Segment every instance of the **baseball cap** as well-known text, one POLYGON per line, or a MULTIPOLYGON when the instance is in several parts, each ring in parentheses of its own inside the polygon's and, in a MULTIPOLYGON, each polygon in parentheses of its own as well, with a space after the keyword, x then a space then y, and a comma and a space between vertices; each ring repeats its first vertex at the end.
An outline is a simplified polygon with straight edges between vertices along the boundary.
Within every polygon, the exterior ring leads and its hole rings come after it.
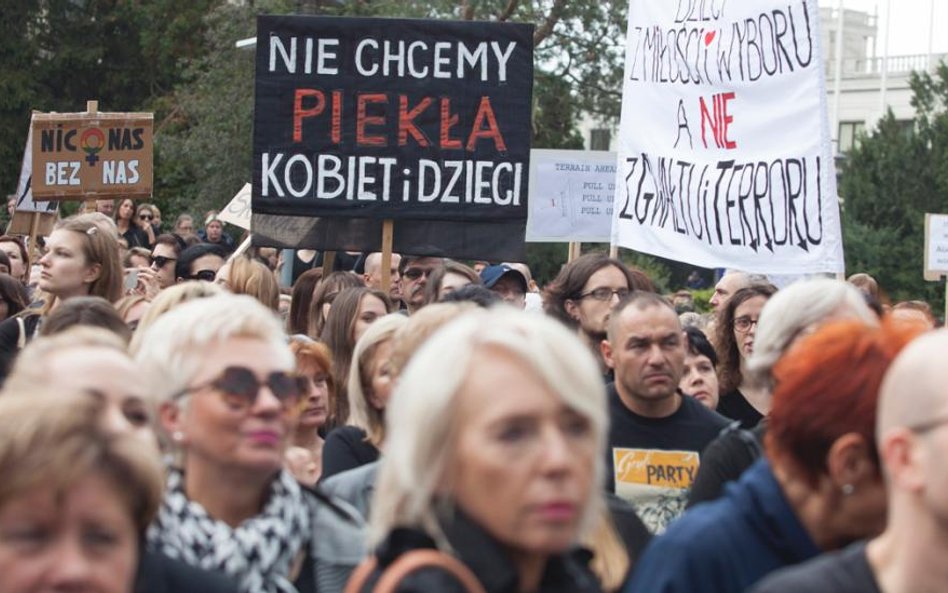
POLYGON ((500 278, 511 273, 517 279, 523 289, 525 294, 528 290, 528 284, 524 275, 518 270, 506 264, 497 264, 485 268, 480 272, 480 277, 485 287, 492 288, 500 278))

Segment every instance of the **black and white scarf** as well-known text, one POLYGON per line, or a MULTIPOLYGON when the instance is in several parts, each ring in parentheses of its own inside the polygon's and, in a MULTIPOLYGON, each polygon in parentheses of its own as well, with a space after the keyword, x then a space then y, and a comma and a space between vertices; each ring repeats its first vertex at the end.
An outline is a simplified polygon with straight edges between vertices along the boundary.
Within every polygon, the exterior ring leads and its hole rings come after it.
POLYGON ((211 517, 201 505, 188 499, 184 491, 184 480, 181 471, 173 470, 169 473, 166 493, 157 517, 146 533, 148 544, 151 548, 195 566, 224 573, 236 578, 242 593, 297 593, 289 577, 292 564, 301 550, 309 551, 308 545, 312 532, 311 510, 298 484, 287 471, 282 471, 272 484, 270 494, 261 513, 244 521, 237 529, 211 517))

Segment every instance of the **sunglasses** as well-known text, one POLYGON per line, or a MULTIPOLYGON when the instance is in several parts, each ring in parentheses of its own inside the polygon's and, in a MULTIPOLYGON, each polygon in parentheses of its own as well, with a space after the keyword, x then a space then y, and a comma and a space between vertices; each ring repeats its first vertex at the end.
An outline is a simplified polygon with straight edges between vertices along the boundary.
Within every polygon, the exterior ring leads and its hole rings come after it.
POLYGON ((150 263, 158 268, 162 268, 168 263, 177 261, 177 259, 175 258, 163 256, 150 256, 150 263))
POLYGON ((416 280, 422 277, 428 278, 434 270, 432 269, 410 268, 405 270, 403 276, 409 280, 416 280))
POLYGON ((144 215, 139 215, 139 218, 142 220, 149 220, 147 221, 153 220, 153 216, 151 215, 146 215, 142 214, 144 215))
POLYGON ((214 282, 216 278, 216 271, 210 270, 201 270, 194 274, 189 277, 189 279, 194 280, 198 280, 210 282, 214 282))
POLYGON ((251 369, 240 366, 229 366, 217 377, 203 384, 186 388, 173 395, 171 399, 178 399, 189 393, 210 387, 220 392, 225 402, 233 409, 244 411, 249 409, 255 404, 261 387, 265 384, 280 402, 284 410, 295 409, 308 388, 308 381, 305 377, 284 371, 275 371, 270 373, 265 380, 260 381, 251 369))

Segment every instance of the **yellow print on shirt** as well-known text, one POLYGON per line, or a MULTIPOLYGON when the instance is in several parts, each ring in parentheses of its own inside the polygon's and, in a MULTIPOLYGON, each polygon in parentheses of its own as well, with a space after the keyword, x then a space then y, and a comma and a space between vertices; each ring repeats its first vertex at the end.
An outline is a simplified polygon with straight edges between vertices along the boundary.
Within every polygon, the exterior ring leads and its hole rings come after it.
POLYGON ((696 476, 700 461, 699 453, 692 451, 675 451, 617 448, 613 448, 613 457, 615 472, 615 480, 617 484, 632 484, 674 489, 686 489, 690 488, 696 476))

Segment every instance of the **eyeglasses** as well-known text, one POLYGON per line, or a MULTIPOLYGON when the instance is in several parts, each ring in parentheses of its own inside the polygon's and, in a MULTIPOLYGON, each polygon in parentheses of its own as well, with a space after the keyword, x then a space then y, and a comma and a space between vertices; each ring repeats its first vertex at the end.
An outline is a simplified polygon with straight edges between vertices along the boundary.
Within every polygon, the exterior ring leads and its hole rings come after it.
POLYGON ((306 378, 301 376, 283 371, 272 371, 264 381, 260 381, 251 369, 240 366, 229 366, 217 377, 203 384, 186 388, 174 394, 171 399, 178 399, 189 393, 210 387, 220 392, 225 402, 235 410, 248 410, 255 404, 261 387, 265 384, 281 404, 284 410, 292 409, 297 406, 308 387, 306 378))
POLYGON ((627 288, 622 288, 614 289, 607 287, 600 287, 579 295, 578 295, 577 300, 588 298, 591 298, 598 301, 608 301, 615 295, 622 299, 630 294, 630 290, 627 288))
POLYGON ((141 214, 143 215, 139 215, 139 218, 142 220, 149 220, 147 221, 153 220, 153 216, 151 215, 141 214))
POLYGON ((158 268, 163 268, 167 263, 171 262, 175 262, 178 260, 175 258, 163 256, 150 256, 150 263, 158 268))
POLYGON ((757 326, 759 319, 749 318, 751 317, 742 316, 734 320, 733 325, 735 331, 742 333, 748 332, 752 327, 757 326))
POLYGON ((430 276, 434 269, 432 268, 425 269, 423 268, 407 268, 403 274, 403 276, 409 280, 417 280, 423 276, 426 278, 430 277, 430 276))
POLYGON ((196 273, 191 275, 188 279, 194 280, 198 280, 210 282, 215 282, 217 272, 213 270, 201 270, 196 273))

